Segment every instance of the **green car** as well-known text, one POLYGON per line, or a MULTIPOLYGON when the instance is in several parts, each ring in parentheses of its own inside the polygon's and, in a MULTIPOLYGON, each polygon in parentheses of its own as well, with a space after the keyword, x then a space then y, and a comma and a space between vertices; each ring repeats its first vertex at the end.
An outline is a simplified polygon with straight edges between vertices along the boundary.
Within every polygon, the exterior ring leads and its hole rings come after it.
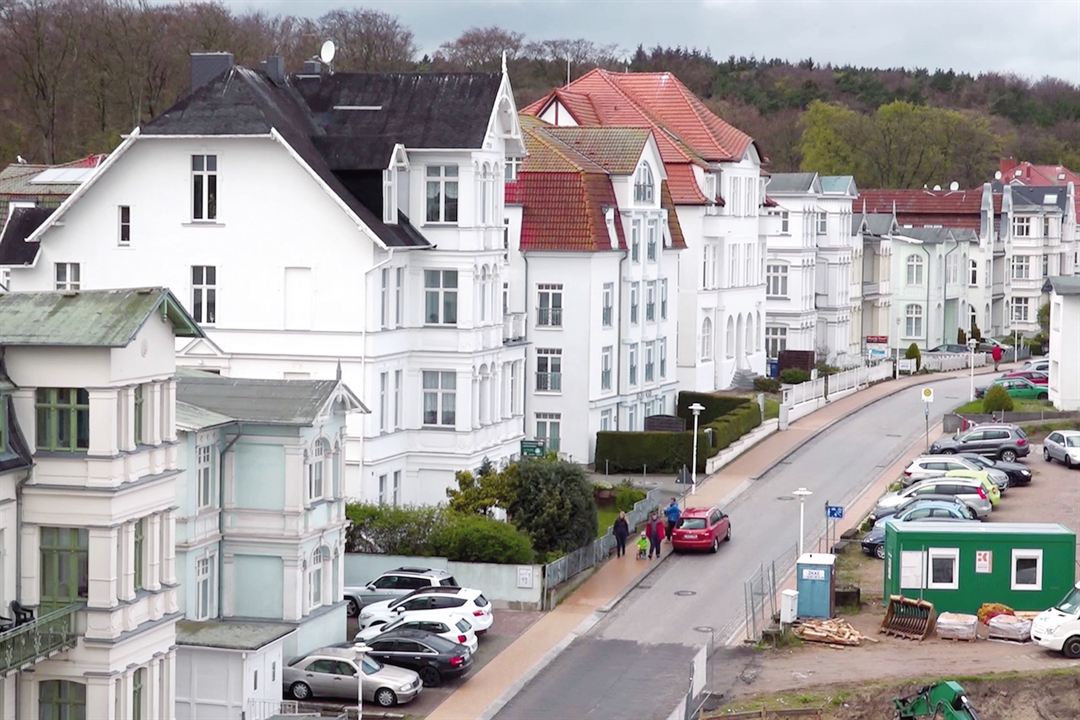
MULTIPOLYGON (((1047 387, 1044 385, 1037 385, 1024 378, 1015 377, 1011 378, 999 378, 991 384, 1004 387, 1009 395, 1014 398, 1023 399, 1034 399, 1043 400, 1048 398, 1047 387)), ((989 388, 989 387, 980 388, 977 393, 977 397, 983 397, 989 388)))

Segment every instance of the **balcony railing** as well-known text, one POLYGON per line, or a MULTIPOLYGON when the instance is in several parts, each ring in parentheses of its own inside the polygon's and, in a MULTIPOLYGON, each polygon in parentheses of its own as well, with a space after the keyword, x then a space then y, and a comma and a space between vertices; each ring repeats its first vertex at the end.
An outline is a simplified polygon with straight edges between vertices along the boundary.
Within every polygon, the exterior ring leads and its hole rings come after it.
POLYGON ((77 613, 84 605, 72 604, 46 613, 35 619, 0 634, 0 676, 40 662, 57 652, 74 646, 78 638, 77 613))
POLYGON ((562 327, 562 307, 537 307, 537 325, 547 327, 562 327))
POLYGON ((517 343, 523 341, 525 337, 526 317, 526 313, 505 313, 503 319, 503 338, 504 344, 517 343))

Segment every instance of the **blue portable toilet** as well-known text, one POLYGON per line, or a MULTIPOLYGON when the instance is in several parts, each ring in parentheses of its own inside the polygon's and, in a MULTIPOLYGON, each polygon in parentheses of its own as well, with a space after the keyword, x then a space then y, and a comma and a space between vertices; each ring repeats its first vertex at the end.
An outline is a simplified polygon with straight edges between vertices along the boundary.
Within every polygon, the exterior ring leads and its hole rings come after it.
POLYGON ((768 377, 775 379, 779 377, 779 363, 778 359, 772 358, 767 360, 767 367, 768 377))
POLYGON ((834 613, 835 567, 836 556, 832 554, 816 553, 804 553, 797 562, 798 618, 832 618, 834 613))

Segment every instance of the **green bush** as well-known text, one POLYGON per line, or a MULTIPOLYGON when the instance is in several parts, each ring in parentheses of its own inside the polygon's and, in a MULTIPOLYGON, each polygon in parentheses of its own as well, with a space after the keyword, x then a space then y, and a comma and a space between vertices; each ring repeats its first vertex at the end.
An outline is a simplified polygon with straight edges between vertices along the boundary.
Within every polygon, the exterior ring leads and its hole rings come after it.
POLYGON ((970 331, 970 337, 978 342, 983 340, 982 335, 977 323, 973 322, 972 321, 970 331))
POLYGON ((957 344, 963 345, 967 345, 967 336, 963 328, 958 328, 957 335, 957 344))
POLYGON ((688 406, 699 402, 704 408, 699 415, 699 423, 704 424, 728 413, 740 406, 749 403, 748 399, 744 397, 687 391, 682 391, 678 393, 677 406, 677 415, 687 421, 687 427, 692 427, 693 415, 688 406))
POLYGON ((622 484, 616 489, 615 498, 615 503, 616 509, 622 512, 628 512, 632 511, 635 504, 646 497, 646 492, 639 489, 628 484, 622 484))
POLYGON ((470 514, 447 513, 446 522, 433 532, 431 539, 432 554, 444 556, 453 561, 513 564, 525 564, 533 562, 535 556, 529 536, 511 524, 480 515, 470 514))
POLYGON ((515 525, 530 536, 537 553, 547 553, 556 550, 567 552, 578 549, 596 538, 598 522, 593 497, 593 488, 580 465, 568 462, 544 459, 519 462, 520 482, 516 498, 509 511, 515 525))
POLYGON ((781 387, 781 383, 779 379, 768 377, 760 376, 755 378, 754 383, 754 388, 760 392, 773 393, 778 393, 781 387))
POLYGON ((905 353, 905 359, 914 359, 916 362, 916 371, 921 370, 921 351, 916 343, 911 343, 905 353))
POLYGON ((983 398, 982 404, 984 413, 991 413, 1001 411, 1012 411, 1014 407, 1013 400, 1004 387, 996 384, 990 386, 983 398))
MULTIPOLYGON (((692 463, 693 430, 680 432, 646 431, 625 432, 605 431, 598 432, 594 460, 594 466, 600 471, 622 472, 627 471, 640 472, 643 467, 648 471, 675 471, 692 463)), ((703 471, 705 455, 701 449, 709 447, 699 420, 699 438, 698 469, 703 471)))
POLYGON ((810 378, 810 374, 802 369, 794 368, 788 368, 780 372, 780 379, 782 383, 794 385, 808 381, 810 378))
POLYGON ((353 503, 347 506, 346 515, 350 522, 346 540, 348 552, 367 552, 408 555, 432 555, 431 537, 445 521, 443 509, 437 506, 400 507, 372 504, 353 503))
POLYGON ((840 372, 840 368, 823 361, 819 361, 815 366, 819 376, 828 376, 840 372))

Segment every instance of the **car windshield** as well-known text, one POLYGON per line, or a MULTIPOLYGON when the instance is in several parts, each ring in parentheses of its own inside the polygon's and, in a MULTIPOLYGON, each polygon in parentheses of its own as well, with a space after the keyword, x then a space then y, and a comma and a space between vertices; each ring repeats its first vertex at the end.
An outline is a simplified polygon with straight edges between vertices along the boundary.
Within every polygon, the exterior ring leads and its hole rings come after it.
POLYGON ((405 618, 399 618, 391 622, 376 627, 380 634, 397 628, 405 623, 410 621, 405 618))
POLYGON ((1077 614, 1080 610, 1080 588, 1074 587, 1070 592, 1055 608, 1066 614, 1077 614))
POLYGON ((972 463, 981 468, 991 467, 993 464, 986 459, 981 456, 974 455, 976 456, 965 456, 964 459, 971 463, 972 463))
POLYGON ((1027 438, 1026 434, 1022 428, 1014 428, 1014 431, 1018 437, 1023 438, 1027 438))
POLYGON ((365 655, 362 659, 362 668, 365 675, 372 675, 382 669, 382 665, 375 660, 365 655))
POLYGON ((704 518, 694 517, 689 518, 684 518, 680 526, 682 529, 689 530, 695 530, 704 529, 706 525, 704 518))

